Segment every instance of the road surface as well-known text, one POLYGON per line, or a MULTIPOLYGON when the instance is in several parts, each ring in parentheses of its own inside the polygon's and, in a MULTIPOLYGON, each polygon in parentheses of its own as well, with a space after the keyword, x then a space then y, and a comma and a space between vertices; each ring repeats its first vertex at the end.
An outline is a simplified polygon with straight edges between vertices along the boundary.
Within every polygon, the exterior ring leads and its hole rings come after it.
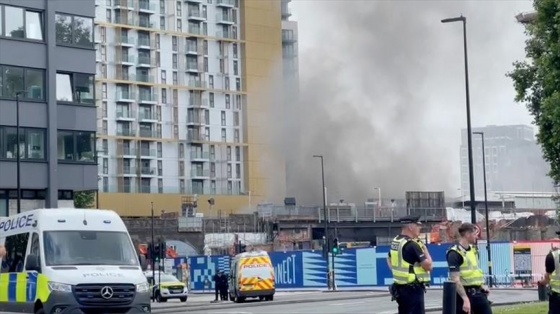
MULTIPOLYGON (((194 314, 251 314, 274 313, 283 314, 287 313, 294 314, 310 314, 314 313, 333 314, 359 313, 396 314, 396 303, 391 301, 386 294, 378 292, 371 292, 367 293, 361 292, 340 292, 336 293, 310 293, 302 295, 276 295, 273 302, 255 302, 239 304, 228 302, 224 302, 204 305, 200 303, 183 305, 177 304, 173 307, 157 305, 153 307, 153 313, 183 313, 188 312, 194 314)), ((537 300, 537 292, 533 290, 518 290, 511 290, 493 291, 490 298, 496 305, 513 302, 529 302, 537 300)), ((441 308, 442 290, 429 290, 426 295, 426 310, 441 308)))

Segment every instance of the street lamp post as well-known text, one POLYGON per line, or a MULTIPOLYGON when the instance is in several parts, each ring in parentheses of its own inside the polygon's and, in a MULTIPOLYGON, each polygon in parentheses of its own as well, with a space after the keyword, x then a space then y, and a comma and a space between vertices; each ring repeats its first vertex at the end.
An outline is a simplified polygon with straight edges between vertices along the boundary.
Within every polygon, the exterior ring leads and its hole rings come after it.
POLYGON ((16 151, 16 182, 17 188, 16 186, 17 192, 17 214, 21 213, 21 151, 20 128, 20 108, 19 99, 20 95, 23 95, 27 92, 23 91, 17 91, 15 97, 16 95, 16 136, 17 140, 16 151))
POLYGON ((469 83, 468 66, 467 40, 466 23, 466 17, 462 16, 459 17, 444 19, 440 22, 445 23, 462 22, 463 26, 464 57, 465 77, 466 101, 467 125, 468 152, 469 172, 470 201, 471 215, 471 223, 476 224, 476 214, 475 193, 474 178, 473 161, 471 124, 470 103, 469 83))
POLYGON ((375 187, 374 190, 377 190, 378 194, 378 203, 377 205, 379 206, 377 206, 379 210, 381 207, 381 188, 379 187, 375 187))
POLYGON ((486 178, 485 155, 485 147, 484 132, 473 132, 473 134, 481 135, 482 145, 483 171, 484 172, 483 179, 484 196, 485 208, 485 224, 486 230, 487 246, 488 264, 489 286, 491 287, 493 286, 492 271, 491 247, 489 221, 489 215, 487 195, 487 182, 486 178))
POLYGON ((324 244, 326 248, 325 252, 325 256, 327 263, 327 282, 329 281, 329 277, 328 256, 329 248, 328 225, 327 217, 326 194, 325 182, 324 167, 324 159, 322 155, 313 155, 314 158, 319 158, 321 163, 322 186, 323 192, 323 206, 324 232, 325 242, 324 244))

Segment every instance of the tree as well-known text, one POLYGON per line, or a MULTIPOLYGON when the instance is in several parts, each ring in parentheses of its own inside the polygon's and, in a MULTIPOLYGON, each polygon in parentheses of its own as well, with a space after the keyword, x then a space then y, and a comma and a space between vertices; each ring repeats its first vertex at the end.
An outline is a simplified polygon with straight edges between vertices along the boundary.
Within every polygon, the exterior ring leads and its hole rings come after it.
POLYGON ((74 206, 77 208, 93 208, 95 205, 96 195, 96 191, 76 191, 78 192, 74 192, 74 206))
POLYGON ((538 129, 537 139, 542 147, 544 159, 550 163, 551 169, 549 174, 556 186, 560 181, 560 31, 559 27, 560 3, 556 0, 534 0, 534 6, 536 13, 534 20, 526 26, 526 33, 529 37, 526 41, 526 54, 527 60, 514 62, 514 70, 507 74, 513 81, 516 92, 515 102, 525 103, 534 119, 534 123, 538 129))
POLYGON ((88 18, 74 17, 63 15, 57 15, 55 19, 55 27, 56 39, 58 43, 73 45, 77 45, 85 47, 93 47, 93 20, 88 18))

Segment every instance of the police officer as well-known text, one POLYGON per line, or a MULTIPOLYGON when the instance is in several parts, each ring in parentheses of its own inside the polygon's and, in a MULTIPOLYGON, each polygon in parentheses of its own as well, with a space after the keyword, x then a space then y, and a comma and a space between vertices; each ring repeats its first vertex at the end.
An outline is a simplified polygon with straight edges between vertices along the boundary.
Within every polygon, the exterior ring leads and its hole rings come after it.
MULTIPOLYGON (((548 253, 545 259, 545 276, 543 280, 539 282, 540 285, 545 286, 550 285, 549 306, 549 314, 560 314, 560 270, 558 266, 560 263, 560 249, 555 248, 549 253, 548 253)), ((558 231, 556 235, 560 235, 560 231, 558 231)))
POLYGON ((398 314, 421 314, 425 313, 425 307, 424 300, 425 288, 430 282, 430 272, 433 267, 432 259, 426 247, 420 244, 416 241, 420 234, 422 225, 419 220, 419 216, 408 216, 400 219, 402 226, 401 234, 397 236, 393 239, 387 261, 392 271, 394 282, 391 288, 391 292, 398 304, 398 314))
POLYGON ((463 223, 458 230, 460 238, 458 243, 452 246, 448 251, 446 257, 450 274, 450 279, 456 283, 458 297, 457 298, 457 314, 492 314, 492 310, 488 297, 489 291, 488 287, 484 285, 484 273, 480 268, 478 264, 478 256, 476 248, 472 245, 476 243, 478 235, 475 225, 468 223, 463 223))

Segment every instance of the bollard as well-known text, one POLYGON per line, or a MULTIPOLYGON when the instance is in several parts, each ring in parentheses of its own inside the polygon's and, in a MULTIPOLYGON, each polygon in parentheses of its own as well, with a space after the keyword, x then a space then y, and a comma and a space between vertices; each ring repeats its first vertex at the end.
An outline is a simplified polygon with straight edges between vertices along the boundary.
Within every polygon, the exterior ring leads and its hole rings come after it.
POLYGON ((443 304, 442 314, 455 314, 456 312, 456 303, 457 293, 456 286, 455 282, 449 281, 445 281, 443 287, 443 297, 442 306, 443 304))
POLYGON ((545 285, 542 285, 539 281, 538 286, 538 300, 542 302, 544 301, 548 301, 549 298, 548 289, 545 285))

